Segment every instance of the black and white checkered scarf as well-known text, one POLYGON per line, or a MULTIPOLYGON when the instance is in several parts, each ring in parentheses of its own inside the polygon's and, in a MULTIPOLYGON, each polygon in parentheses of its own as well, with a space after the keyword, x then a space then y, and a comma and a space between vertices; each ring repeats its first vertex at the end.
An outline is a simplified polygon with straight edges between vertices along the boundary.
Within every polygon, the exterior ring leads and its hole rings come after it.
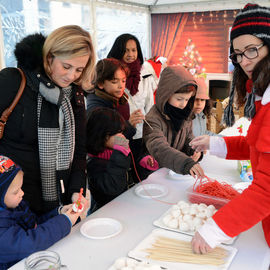
POLYGON ((61 180, 56 178, 57 171, 70 169, 74 155, 75 143, 75 123, 72 106, 70 101, 72 92, 72 88, 71 87, 59 89, 58 87, 48 88, 42 83, 40 83, 39 89, 37 113, 38 115, 38 135, 39 153, 42 188, 42 196, 47 208, 50 209, 59 206, 59 186, 64 183, 60 183, 56 182, 61 180), (59 105, 59 127, 55 128, 40 127, 40 119, 42 111, 42 105, 43 99, 44 99, 53 104, 59 105))

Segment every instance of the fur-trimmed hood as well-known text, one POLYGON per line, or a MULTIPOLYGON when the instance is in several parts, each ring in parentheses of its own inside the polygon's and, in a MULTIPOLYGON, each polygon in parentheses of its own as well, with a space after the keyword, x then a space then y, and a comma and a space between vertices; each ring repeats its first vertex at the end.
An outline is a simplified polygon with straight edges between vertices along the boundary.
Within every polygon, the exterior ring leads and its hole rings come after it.
POLYGON ((42 51, 43 47, 46 37, 40 33, 35 33, 37 34, 32 34, 27 36, 17 43, 14 52, 16 58, 18 63, 17 66, 23 69, 30 71, 42 72, 42 74, 44 70, 43 65, 43 60, 42 51))

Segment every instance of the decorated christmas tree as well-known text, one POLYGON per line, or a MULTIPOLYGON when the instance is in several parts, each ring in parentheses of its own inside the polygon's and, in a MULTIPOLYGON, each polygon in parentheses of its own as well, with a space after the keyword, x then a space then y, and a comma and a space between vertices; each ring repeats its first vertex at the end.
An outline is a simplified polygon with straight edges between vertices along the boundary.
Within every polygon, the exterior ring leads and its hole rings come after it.
POLYGON ((192 75, 196 77, 200 75, 200 76, 204 74, 205 73, 205 69, 202 64, 202 58, 199 53, 195 45, 189 37, 187 46, 185 48, 184 52, 183 57, 179 58, 181 64, 190 71, 192 75))

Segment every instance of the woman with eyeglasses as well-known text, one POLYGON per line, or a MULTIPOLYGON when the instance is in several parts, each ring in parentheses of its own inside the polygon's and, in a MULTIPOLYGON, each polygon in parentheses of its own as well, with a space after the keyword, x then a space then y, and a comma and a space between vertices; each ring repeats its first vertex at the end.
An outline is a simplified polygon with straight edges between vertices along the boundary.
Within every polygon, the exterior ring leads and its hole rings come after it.
POLYGON ((234 122, 234 118, 232 106, 234 99, 235 91, 237 103, 241 105, 245 103, 245 116, 252 120, 248 131, 247 136, 221 137, 208 136, 206 135, 195 138, 191 143, 192 147, 197 151, 210 150, 210 153, 223 158, 237 160, 251 160, 254 179, 251 185, 240 195, 231 201, 214 214, 212 218, 198 230, 192 240, 192 248, 195 253, 206 253, 219 244, 223 243, 254 226, 256 224, 261 221, 266 241, 270 247, 270 57, 269 53, 270 47, 270 9, 254 4, 247 4, 236 17, 230 34, 231 46, 231 53, 230 57, 235 67, 233 73, 233 77, 229 103, 224 113, 224 120, 228 126, 232 126, 234 122))

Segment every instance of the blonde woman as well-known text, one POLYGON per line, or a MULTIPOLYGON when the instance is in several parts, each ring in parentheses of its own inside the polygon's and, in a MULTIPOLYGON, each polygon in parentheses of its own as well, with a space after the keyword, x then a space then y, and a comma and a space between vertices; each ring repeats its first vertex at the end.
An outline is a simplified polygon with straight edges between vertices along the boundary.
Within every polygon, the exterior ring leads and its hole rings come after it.
MULTIPOLYGON (((22 188, 25 194, 24 199, 29 202, 31 208, 35 213, 40 214, 63 204, 68 204, 77 199, 81 187, 85 188, 86 151, 85 142, 86 119, 83 88, 88 88, 94 70, 95 56, 91 38, 88 32, 75 25, 68 25, 56 29, 47 38, 41 34, 29 35, 17 44, 14 52, 18 62, 18 67, 22 69, 26 77, 26 85, 23 95, 6 123, 4 135, 0 142, 0 153, 12 158, 15 162, 21 166, 24 173, 24 183, 22 188)), ((0 114, 10 105, 18 90, 21 80, 20 74, 16 68, 5 68, 0 73, 0 114)))

